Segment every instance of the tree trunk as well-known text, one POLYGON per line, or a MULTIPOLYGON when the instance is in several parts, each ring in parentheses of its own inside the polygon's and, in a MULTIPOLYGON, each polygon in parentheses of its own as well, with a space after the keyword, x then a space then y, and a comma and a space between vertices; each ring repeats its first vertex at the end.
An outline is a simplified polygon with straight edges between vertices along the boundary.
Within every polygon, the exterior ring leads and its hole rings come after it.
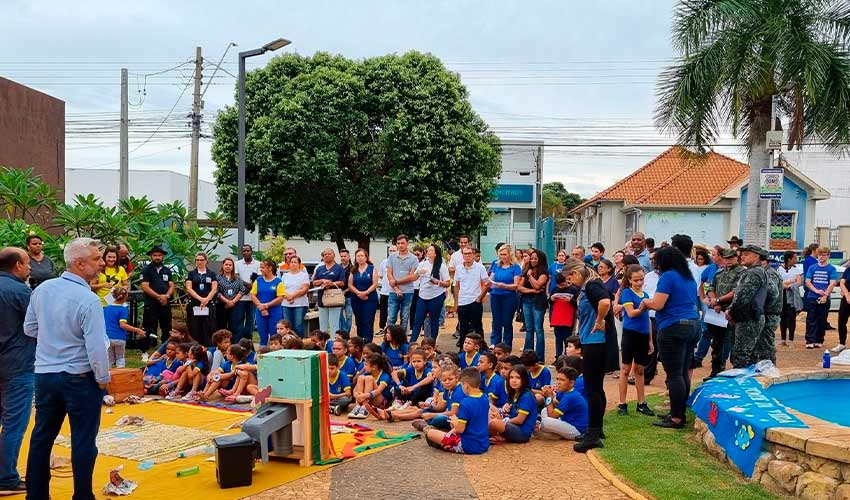
POLYGON ((336 243, 337 247, 337 252, 338 254, 341 250, 346 249, 345 242, 343 237, 338 235, 333 235, 333 241, 336 243))
POLYGON ((369 252, 370 244, 372 239, 370 235, 364 235, 362 234, 357 237, 358 244, 358 248, 362 248, 369 252))
POLYGON ((743 241, 747 244, 752 244, 767 247, 768 241, 767 200, 761 200, 759 196, 760 176, 760 169, 770 167, 770 155, 766 148, 766 132, 770 129, 772 110, 772 100, 770 96, 754 103, 751 113, 750 137, 751 143, 749 155, 749 180, 745 211, 745 219, 743 241))

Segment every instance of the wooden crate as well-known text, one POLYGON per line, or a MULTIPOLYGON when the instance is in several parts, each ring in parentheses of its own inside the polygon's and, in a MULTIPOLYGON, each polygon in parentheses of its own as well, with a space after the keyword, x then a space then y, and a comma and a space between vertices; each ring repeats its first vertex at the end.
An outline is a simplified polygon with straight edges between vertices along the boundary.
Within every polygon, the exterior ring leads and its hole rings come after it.
POLYGON ((144 396, 143 370, 136 368, 115 368, 110 370, 111 379, 108 385, 107 390, 108 394, 114 397, 116 402, 122 402, 130 396, 133 395, 140 397, 144 396))

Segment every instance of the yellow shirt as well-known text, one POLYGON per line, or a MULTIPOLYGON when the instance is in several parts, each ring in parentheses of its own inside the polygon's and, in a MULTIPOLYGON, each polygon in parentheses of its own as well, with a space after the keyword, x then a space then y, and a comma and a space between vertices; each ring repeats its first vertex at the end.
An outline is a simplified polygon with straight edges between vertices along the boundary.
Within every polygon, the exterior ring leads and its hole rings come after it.
POLYGON ((103 307, 107 306, 106 296, 110 294, 112 288, 119 283, 124 283, 128 281, 128 276, 123 266, 118 266, 117 269, 113 268, 105 268, 103 272, 99 274, 98 280, 98 284, 111 283, 111 286, 104 287, 97 290, 96 292, 100 299, 103 307))

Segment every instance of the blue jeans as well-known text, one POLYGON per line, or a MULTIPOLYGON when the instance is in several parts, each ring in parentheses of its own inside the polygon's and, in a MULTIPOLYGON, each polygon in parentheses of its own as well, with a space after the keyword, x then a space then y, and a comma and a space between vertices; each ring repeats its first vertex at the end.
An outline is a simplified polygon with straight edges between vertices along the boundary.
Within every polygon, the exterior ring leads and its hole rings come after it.
POLYGON ((440 312, 443 308, 446 297, 446 293, 442 293, 438 296, 431 299, 424 299, 420 296, 417 305, 410 342, 415 342, 420 334, 427 314, 429 318, 430 331, 429 337, 436 339, 439 329, 439 322, 440 312))
POLYGON ((351 303, 353 310, 357 333, 359 337, 363 338, 364 342, 371 343, 373 340, 375 317, 378 306, 378 301, 374 294, 367 300, 362 300, 356 297, 352 299, 351 303))
POLYGON ((267 309, 269 315, 263 316, 260 311, 256 311, 255 318, 260 340, 260 346, 267 346, 270 335, 277 333, 276 332, 276 327, 278 322, 282 317, 282 307, 278 305, 267 309))
POLYGON ((253 339, 253 334, 255 322, 256 305, 251 301, 241 301, 243 309, 244 321, 239 331, 240 338, 244 338, 253 339))
POLYGON ((517 308, 518 296, 514 293, 504 295, 500 294, 490 294, 492 321, 492 330, 490 344, 493 345, 503 342, 512 347, 513 337, 513 318, 517 308))
POLYGON ((20 449, 30 417, 34 390, 34 374, 30 372, 23 372, 8 378, 0 378, 0 408, 2 412, 0 419, 0 464, 0 489, 10 489, 16 487, 20 481, 20 476, 17 469, 17 463, 20 449))
POLYGON ((543 325, 545 311, 535 308, 536 296, 523 296, 522 301, 523 312, 526 329, 523 351, 530 350, 535 351, 541 363, 545 361, 545 343, 543 325))
POLYGON ((410 312, 413 296, 413 292, 404 293, 402 297, 400 297, 393 291, 390 292, 388 302, 388 314, 387 325, 394 325, 399 324, 406 329, 408 324, 410 324, 410 312))
POLYGON ((245 320, 244 315, 246 302, 238 301, 232 308, 228 309, 219 304, 219 310, 216 312, 222 314, 220 325, 226 325, 223 327, 233 332, 234 342, 238 342, 238 340, 242 338, 241 333, 245 320))
POLYGON ((304 338, 304 332, 305 316, 307 312, 307 306, 301 306, 297 307, 283 307, 282 318, 287 320, 291 323, 293 331, 300 337, 304 338))
POLYGON ((341 308, 340 314, 339 325, 339 329, 350 333, 352 322, 353 311, 352 306, 352 297, 345 297, 345 304, 343 308, 341 308))
POLYGON ((329 334, 331 338, 334 338, 336 332, 340 327, 340 319, 342 307, 339 306, 335 307, 318 307, 319 317, 319 328, 320 330, 329 334))
POLYGON ((35 374, 35 425, 31 437, 27 468, 27 498, 33 500, 45 500, 49 499, 50 467, 50 455, 56 438, 67 414, 70 423, 72 452, 71 459, 74 489, 73 500, 93 500, 92 477, 98 452, 95 441, 99 430, 103 392, 99 387, 92 372, 80 375, 60 373, 35 374))

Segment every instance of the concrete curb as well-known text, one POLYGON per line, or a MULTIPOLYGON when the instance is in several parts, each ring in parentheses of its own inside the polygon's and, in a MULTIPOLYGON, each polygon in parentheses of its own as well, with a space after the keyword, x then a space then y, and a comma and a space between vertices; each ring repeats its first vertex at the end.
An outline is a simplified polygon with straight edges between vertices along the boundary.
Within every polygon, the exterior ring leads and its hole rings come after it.
POLYGON ((609 483, 631 499, 634 500, 652 500, 645 496, 619 479, 607 466, 598 455, 596 450, 589 450, 586 454, 590 462, 600 475, 602 475, 609 483))

